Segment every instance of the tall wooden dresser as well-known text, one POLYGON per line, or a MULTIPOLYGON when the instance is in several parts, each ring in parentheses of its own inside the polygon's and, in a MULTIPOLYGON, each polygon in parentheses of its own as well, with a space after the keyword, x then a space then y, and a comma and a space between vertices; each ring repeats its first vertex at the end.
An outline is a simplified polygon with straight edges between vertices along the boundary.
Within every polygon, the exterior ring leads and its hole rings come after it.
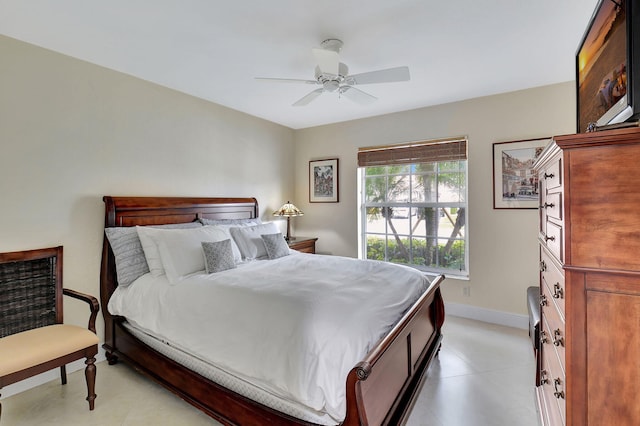
POLYGON ((538 174, 540 188, 539 229, 541 308, 541 358, 538 363, 540 382, 535 390, 542 424, 583 426, 606 425, 640 425, 640 128, 627 128, 615 130, 555 137, 534 166, 538 174))

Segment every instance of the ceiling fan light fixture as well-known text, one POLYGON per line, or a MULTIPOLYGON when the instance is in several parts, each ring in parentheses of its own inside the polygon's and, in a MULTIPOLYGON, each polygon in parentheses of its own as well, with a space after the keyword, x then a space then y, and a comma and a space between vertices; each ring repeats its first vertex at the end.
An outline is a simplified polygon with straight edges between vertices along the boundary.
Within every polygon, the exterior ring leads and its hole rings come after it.
POLYGON ((340 85, 339 81, 334 80, 324 81, 323 86, 324 90, 328 91, 329 92, 333 92, 337 91, 340 87, 340 85))
POLYGON ((349 69, 346 64, 339 61, 339 53, 343 45, 342 41, 337 39, 326 39, 321 44, 321 48, 313 48, 312 52, 316 59, 315 80, 286 79, 276 78, 259 78, 263 80, 321 85, 321 88, 314 90, 295 102, 292 106, 306 106, 324 92, 338 93, 338 99, 343 95, 358 104, 365 105, 377 101, 376 97, 352 86, 380 83, 388 83, 406 81, 410 80, 409 68, 404 66, 349 75, 349 69))

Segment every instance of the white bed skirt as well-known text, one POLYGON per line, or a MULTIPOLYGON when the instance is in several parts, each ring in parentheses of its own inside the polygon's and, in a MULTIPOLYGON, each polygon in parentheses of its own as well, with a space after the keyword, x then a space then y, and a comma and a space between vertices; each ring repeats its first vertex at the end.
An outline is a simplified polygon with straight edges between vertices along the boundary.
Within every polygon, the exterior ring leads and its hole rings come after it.
POLYGON ((284 400, 240 378, 234 376, 165 342, 125 321, 122 325, 138 339, 153 349, 183 366, 208 379, 232 391, 280 412, 285 413, 303 421, 324 425, 336 425, 335 421, 327 414, 318 413, 292 401, 284 400))

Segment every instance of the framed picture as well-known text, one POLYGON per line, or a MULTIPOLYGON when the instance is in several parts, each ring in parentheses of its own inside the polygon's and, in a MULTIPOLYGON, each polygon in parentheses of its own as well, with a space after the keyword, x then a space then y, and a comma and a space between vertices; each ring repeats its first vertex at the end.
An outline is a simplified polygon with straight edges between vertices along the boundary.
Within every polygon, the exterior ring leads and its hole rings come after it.
POLYGON ((333 159, 315 160, 309 161, 309 202, 339 202, 338 185, 338 158, 333 159))
POLYGON ((550 142, 550 138, 506 142, 493 143, 493 183, 494 209, 538 209, 539 187, 537 176, 534 172, 532 167, 546 145, 550 142))

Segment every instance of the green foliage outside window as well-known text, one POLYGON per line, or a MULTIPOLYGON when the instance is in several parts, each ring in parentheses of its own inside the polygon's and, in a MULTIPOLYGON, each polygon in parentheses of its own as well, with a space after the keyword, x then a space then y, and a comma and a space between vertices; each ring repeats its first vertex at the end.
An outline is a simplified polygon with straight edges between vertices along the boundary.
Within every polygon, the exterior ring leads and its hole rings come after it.
POLYGON ((433 267, 455 270, 465 270, 465 253, 463 240, 457 240, 452 244, 450 249, 446 249, 446 244, 427 244, 427 241, 423 239, 414 239, 411 243, 409 238, 401 238, 401 244, 405 247, 411 247, 411 251, 412 255, 410 260, 404 253, 406 253, 394 239, 389 240, 385 251, 385 239, 373 236, 367 236, 367 259, 377 260, 414 266, 433 267))

